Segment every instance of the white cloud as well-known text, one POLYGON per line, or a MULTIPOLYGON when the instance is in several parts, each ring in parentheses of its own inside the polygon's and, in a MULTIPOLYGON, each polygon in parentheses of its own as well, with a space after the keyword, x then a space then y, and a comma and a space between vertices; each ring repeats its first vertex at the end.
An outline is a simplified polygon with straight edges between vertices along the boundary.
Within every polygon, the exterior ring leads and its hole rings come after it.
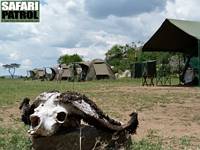
POLYGON ((188 1, 184 0, 177 0, 173 1, 168 1, 166 7, 166 16, 170 18, 183 19, 196 20, 200 20, 200 13, 198 13, 199 11, 200 1, 198 0, 192 0, 188 1))
POLYGON ((14 52, 9 54, 9 59, 13 61, 19 60, 20 59, 20 55, 19 52, 14 52))
POLYGON ((0 62, 0 66, 1 68, 4 64, 0 62))
POLYGON ((149 6, 142 3, 145 1, 133 1, 130 3, 141 8, 139 11, 133 9, 129 10, 124 8, 120 11, 115 7, 120 8, 119 4, 122 3, 126 6, 130 0, 126 0, 114 1, 113 11, 107 10, 103 15, 102 5, 104 6, 108 3, 115 0, 110 0, 104 4, 98 0, 57 0, 45 0, 45 3, 41 7, 41 23, 20 23, 16 24, 2 23, 0 25, 0 57, 1 63, 5 64, 14 62, 22 64, 20 72, 24 72, 28 69, 31 69, 37 67, 51 66, 57 63, 58 57, 63 54, 72 54, 77 53, 83 56, 84 59, 104 58, 107 50, 115 44, 123 44, 140 41, 144 42, 151 37, 164 20, 166 18, 186 19, 193 20, 200 20, 200 15, 199 11, 200 1, 196 0, 184 1, 186 0, 166 0, 166 2, 161 2, 157 0, 149 6), (91 9, 88 5, 92 2, 94 3, 96 10, 91 9), (103 19, 93 12, 102 13, 103 19), (95 5, 98 3, 102 3, 101 5, 95 5))
POLYGON ((58 50, 60 53, 60 55, 69 54, 78 54, 82 56, 83 56, 84 59, 91 60, 95 58, 99 58, 103 59, 105 58, 105 54, 109 48, 110 49, 113 45, 118 44, 124 44, 130 41, 130 39, 125 36, 114 34, 108 34, 107 32, 103 31, 99 31, 95 32, 90 32, 85 35, 85 39, 77 43, 75 47, 73 48, 59 48, 58 50), (85 44, 88 46, 84 48, 85 42, 86 44, 89 40, 90 44, 90 45, 85 44))
POLYGON ((83 57, 83 59, 87 61, 87 60, 91 60, 95 58, 100 58, 104 59, 105 56, 104 55, 106 51, 104 51, 98 47, 90 46, 91 47, 79 48, 78 49, 72 48, 61 48, 58 50, 60 53, 60 55, 64 55, 67 54, 71 55, 74 54, 78 54, 83 57))
POLYGON ((22 67, 26 69, 30 68, 32 65, 32 61, 29 59, 24 59, 21 64, 21 68, 22 67))
POLYGON ((119 1, 113 0, 86 0, 85 3, 85 7, 89 14, 95 18, 104 18, 109 16, 110 15, 118 16, 121 17, 135 15, 141 14, 141 13, 154 11, 156 9, 163 9, 164 5, 165 7, 165 0, 148 0, 148 2, 145 0, 117 0, 119 1))

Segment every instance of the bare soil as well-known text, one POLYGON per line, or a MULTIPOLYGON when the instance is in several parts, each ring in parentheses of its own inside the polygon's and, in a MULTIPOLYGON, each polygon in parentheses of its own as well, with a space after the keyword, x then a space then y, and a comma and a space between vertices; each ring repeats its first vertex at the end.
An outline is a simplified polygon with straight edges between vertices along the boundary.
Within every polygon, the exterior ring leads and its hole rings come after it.
POLYGON ((165 139, 170 139, 174 137, 179 138, 186 136, 189 137, 196 137, 196 141, 192 141, 196 143, 200 143, 200 116, 199 112, 200 108, 200 103, 192 103, 186 102, 188 103, 181 104, 173 103, 161 105, 157 105, 149 109, 144 110, 140 112, 138 112, 139 114, 139 121, 140 123, 137 134, 134 138, 139 139, 143 138, 148 135, 149 130, 155 130, 159 136, 163 137, 165 139))

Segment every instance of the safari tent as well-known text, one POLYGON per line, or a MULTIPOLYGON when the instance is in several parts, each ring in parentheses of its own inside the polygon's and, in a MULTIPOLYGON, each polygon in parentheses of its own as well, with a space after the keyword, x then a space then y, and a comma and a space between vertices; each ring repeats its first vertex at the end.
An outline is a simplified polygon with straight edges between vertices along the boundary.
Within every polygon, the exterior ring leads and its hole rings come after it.
POLYGON ((30 78, 33 79, 44 79, 46 74, 45 69, 40 68, 36 68, 34 69, 29 71, 30 75, 30 78))
POLYGON ((72 77, 72 72, 69 66, 65 64, 61 64, 61 67, 63 71, 62 74, 62 79, 68 79, 72 77))
POLYGON ((77 63, 81 68, 82 70, 81 75, 81 79, 79 80, 84 81, 86 80, 86 79, 89 68, 90 64, 90 62, 88 61, 84 62, 77 62, 77 63))
MULTIPOLYGON (((90 80, 109 79, 115 79, 114 73, 113 72, 110 66, 104 60, 98 59, 96 59, 90 62, 86 61, 87 62, 79 62, 73 63, 69 65, 63 64, 61 64, 62 71, 61 75, 62 79, 65 79, 75 81, 73 80, 80 81, 90 80)), ((53 67, 55 68, 50 68, 52 73, 50 80, 52 80, 57 79, 60 74, 59 75, 59 71, 58 67, 53 67)))
POLYGON ((27 70, 27 77, 33 80, 35 79, 35 72, 32 70, 27 70))
POLYGON ((69 66, 65 64, 61 64, 60 68, 61 67, 62 68, 62 72, 59 72, 59 71, 58 67, 56 67, 50 68, 52 72, 51 78, 50 79, 51 81, 57 79, 61 76, 61 79, 70 79, 72 76, 72 72, 69 66))
POLYGON ((98 59, 96 59, 92 61, 91 62, 89 66, 86 78, 86 80, 94 80, 98 79, 96 80, 103 79, 115 79, 114 73, 113 72, 109 64, 107 64, 104 60, 98 59))
MULTIPOLYGON (((186 55, 187 56, 193 57, 197 57, 198 59, 198 74, 199 80, 200 78, 200 22, 190 21, 180 20, 170 19, 166 19, 161 26, 155 33, 144 45, 142 49, 144 51, 148 51, 173 52, 180 52, 186 55)), ((199 81, 199 86, 200 84, 200 80, 199 81)))

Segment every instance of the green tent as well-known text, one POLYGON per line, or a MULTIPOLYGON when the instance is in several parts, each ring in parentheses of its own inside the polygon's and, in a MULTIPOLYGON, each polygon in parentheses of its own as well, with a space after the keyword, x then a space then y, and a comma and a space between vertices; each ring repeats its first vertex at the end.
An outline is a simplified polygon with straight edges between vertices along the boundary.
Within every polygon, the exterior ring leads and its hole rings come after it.
POLYGON ((200 78, 200 22, 190 21, 180 20, 170 19, 166 19, 161 26, 155 33, 144 45, 142 49, 144 51, 151 51, 170 52, 180 52, 190 56, 194 56, 198 57, 198 64, 199 80, 200 78))
POLYGON ((40 68, 36 68, 34 69, 29 71, 30 75, 30 78, 35 79, 44 79, 46 74, 45 69, 40 68))
POLYGON ((63 64, 61 64, 62 72, 62 78, 64 79, 68 79, 72 78, 73 74, 72 75, 72 70, 69 65, 63 64))
POLYGON ((104 60, 99 59, 95 59, 90 63, 86 78, 86 80, 94 80, 98 79, 96 80, 103 79, 115 79, 115 76, 112 70, 110 65, 105 62, 104 60))

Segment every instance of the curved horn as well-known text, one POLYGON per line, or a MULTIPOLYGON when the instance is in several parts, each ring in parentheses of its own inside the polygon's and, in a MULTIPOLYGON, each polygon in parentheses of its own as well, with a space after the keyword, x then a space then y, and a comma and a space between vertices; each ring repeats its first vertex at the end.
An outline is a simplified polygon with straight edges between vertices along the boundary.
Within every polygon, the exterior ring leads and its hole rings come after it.
POLYGON ((77 115, 78 116, 86 122, 91 125, 93 125, 98 128, 112 132, 125 131, 125 130, 129 132, 127 133, 133 134, 135 133, 138 126, 138 122, 137 113, 133 113, 129 116, 131 116, 131 118, 127 124, 123 125, 121 125, 121 123, 111 118, 107 115, 99 108, 97 106, 95 103, 84 95, 78 94, 80 93, 70 92, 65 92, 67 93, 62 93, 60 97, 61 102, 72 105, 74 109, 72 113, 77 115))

